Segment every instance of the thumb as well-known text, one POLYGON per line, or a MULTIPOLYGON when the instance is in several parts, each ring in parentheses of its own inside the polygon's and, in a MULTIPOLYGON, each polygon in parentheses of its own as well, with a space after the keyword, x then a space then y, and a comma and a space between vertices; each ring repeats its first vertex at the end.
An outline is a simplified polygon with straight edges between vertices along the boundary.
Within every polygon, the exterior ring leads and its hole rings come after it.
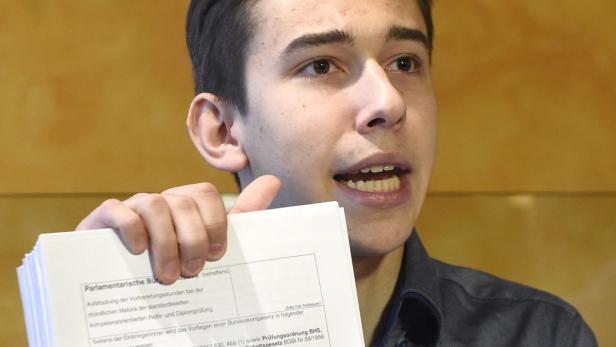
POLYGON ((268 208, 271 203, 280 189, 281 182, 277 177, 270 175, 265 175, 257 178, 247 186, 243 190, 239 195, 234 206, 229 211, 230 214, 262 210, 268 208))

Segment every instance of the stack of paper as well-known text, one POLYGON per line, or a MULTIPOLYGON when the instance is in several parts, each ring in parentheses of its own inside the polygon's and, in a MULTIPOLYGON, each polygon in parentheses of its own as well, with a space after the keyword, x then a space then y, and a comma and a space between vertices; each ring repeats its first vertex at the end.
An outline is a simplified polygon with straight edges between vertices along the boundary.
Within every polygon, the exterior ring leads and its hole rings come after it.
POLYGON ((226 255, 220 261, 208 263, 199 275, 168 285, 159 284, 153 279, 147 252, 137 256, 129 253, 111 229, 40 235, 32 252, 27 255, 17 271, 30 346, 196 346, 207 347, 240 346, 255 347, 278 346, 364 346, 347 233, 343 210, 334 202, 247 213, 229 216, 228 246, 226 255))

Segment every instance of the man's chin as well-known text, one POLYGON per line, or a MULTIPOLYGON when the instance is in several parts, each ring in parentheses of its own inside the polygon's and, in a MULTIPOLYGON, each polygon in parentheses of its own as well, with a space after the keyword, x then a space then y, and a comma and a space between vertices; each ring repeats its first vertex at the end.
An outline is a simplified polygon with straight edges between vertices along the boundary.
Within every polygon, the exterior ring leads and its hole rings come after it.
POLYGON ((408 230, 386 233, 369 233, 368 235, 364 235, 360 232, 354 232, 349 229, 349 240, 351 251, 351 255, 354 257, 374 257, 383 256, 403 246, 410 235, 413 227, 409 227, 408 230))

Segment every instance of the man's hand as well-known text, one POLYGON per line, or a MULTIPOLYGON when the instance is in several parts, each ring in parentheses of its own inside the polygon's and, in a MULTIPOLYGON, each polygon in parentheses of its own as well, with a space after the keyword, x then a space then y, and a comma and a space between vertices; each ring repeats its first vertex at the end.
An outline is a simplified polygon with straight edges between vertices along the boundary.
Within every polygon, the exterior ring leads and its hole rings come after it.
MULTIPOLYGON (((77 230, 94 229, 111 227, 116 230, 125 245, 132 253, 139 254, 149 248, 151 264, 156 277, 163 283, 173 283, 180 275, 193 276, 200 272, 206 261, 215 261, 222 257, 226 249, 227 217, 221 196, 215 187, 208 182, 173 188, 156 194, 139 193, 124 201, 113 199, 107 200, 93 211, 77 226, 77 230)), ((245 212, 266 209, 270 204, 280 188, 280 181, 275 176, 261 176, 255 180, 242 191, 230 213, 245 212)))

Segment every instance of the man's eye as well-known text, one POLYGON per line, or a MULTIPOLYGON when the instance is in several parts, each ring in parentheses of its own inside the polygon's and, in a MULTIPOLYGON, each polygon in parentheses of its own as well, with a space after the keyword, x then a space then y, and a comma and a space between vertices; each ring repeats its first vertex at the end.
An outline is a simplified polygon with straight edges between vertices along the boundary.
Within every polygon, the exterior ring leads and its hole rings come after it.
POLYGON ((388 65, 386 67, 387 70, 394 71, 408 72, 409 73, 418 71, 421 66, 421 62, 418 57, 408 56, 402 56, 397 58, 392 62, 388 65))
POLYGON ((329 72, 330 70, 330 62, 325 60, 317 60, 312 63, 312 67, 316 74, 325 74, 329 72))
POLYGON ((337 69, 335 65, 328 59, 323 58, 315 59, 300 70, 300 75, 311 76, 320 76, 325 75, 337 69))

